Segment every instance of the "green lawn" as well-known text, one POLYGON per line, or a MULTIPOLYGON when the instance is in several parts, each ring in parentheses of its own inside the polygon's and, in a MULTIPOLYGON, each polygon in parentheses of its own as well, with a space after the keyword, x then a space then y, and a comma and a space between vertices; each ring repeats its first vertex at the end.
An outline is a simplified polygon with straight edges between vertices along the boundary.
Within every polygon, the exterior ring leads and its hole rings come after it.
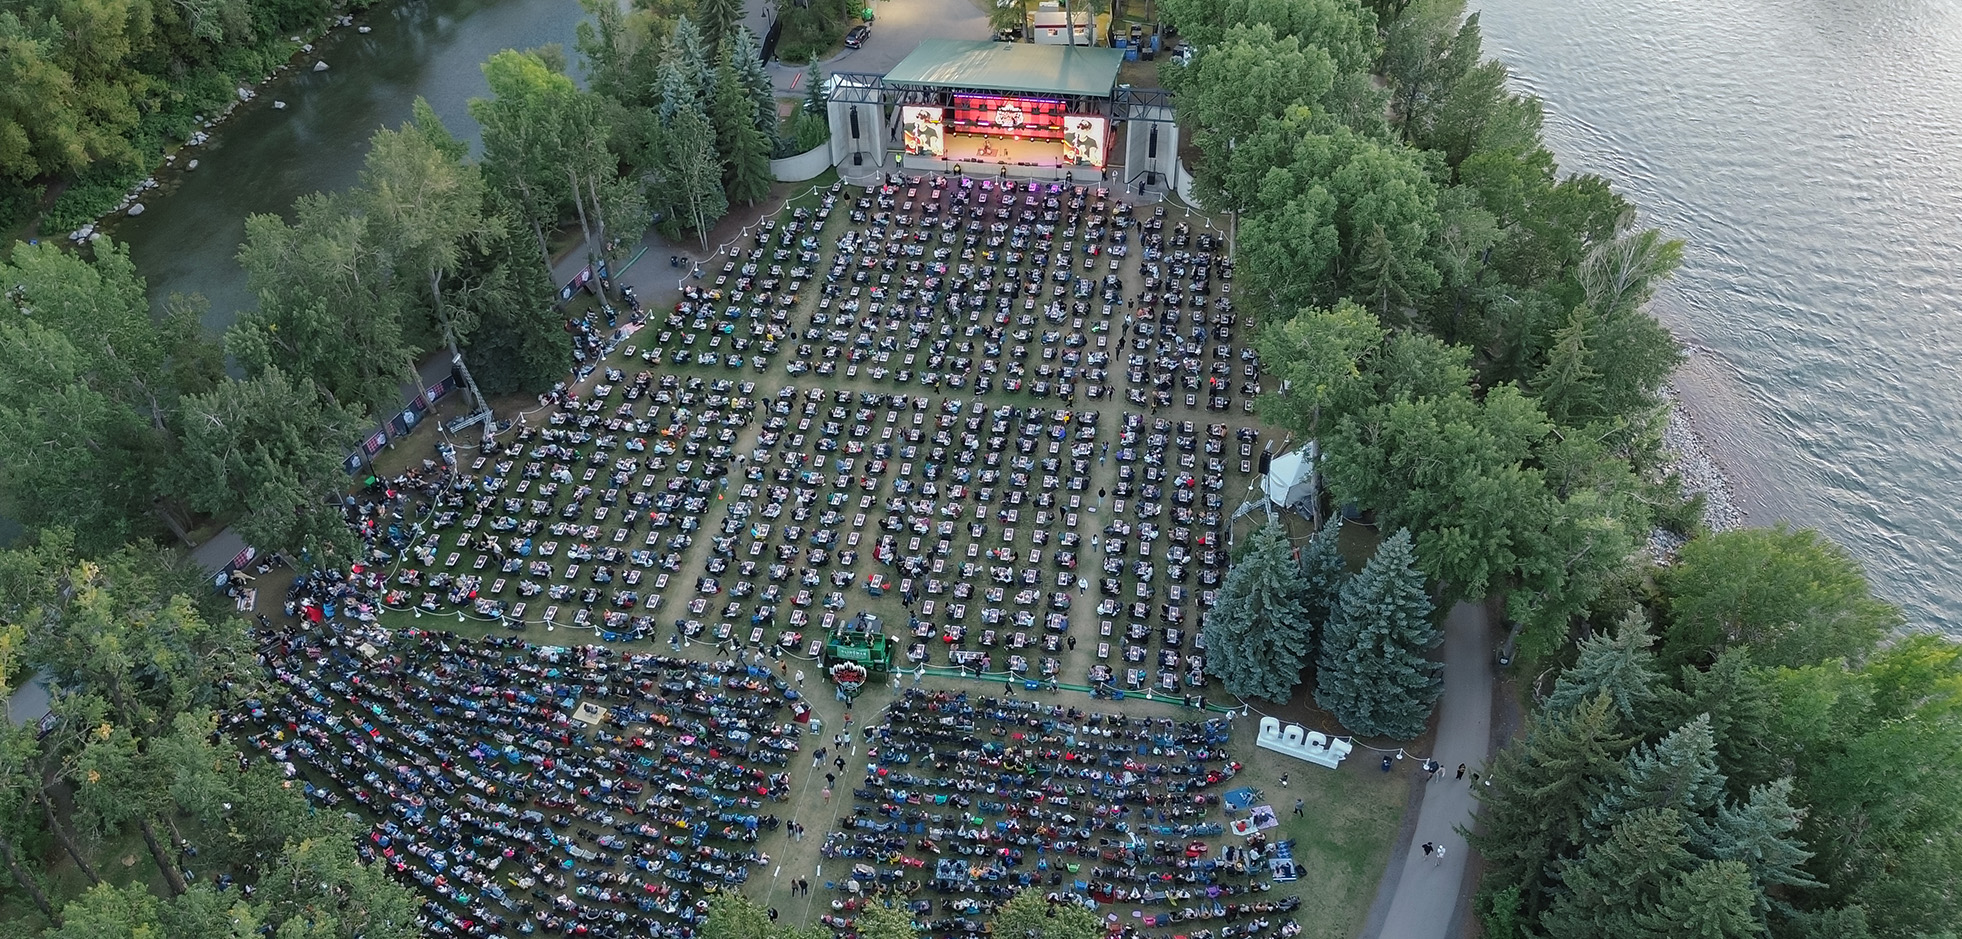
POLYGON ((1406 772, 1380 773, 1367 750, 1351 756, 1339 770, 1329 771, 1266 751, 1257 751, 1263 759, 1289 764, 1290 789, 1268 788, 1266 793, 1284 823, 1269 835, 1295 839, 1294 857, 1309 873, 1292 885, 1304 903, 1296 915, 1306 939, 1345 939, 1359 934, 1383 873, 1406 806, 1410 777, 1406 772), (1304 799, 1304 817, 1292 815, 1293 798, 1304 799))

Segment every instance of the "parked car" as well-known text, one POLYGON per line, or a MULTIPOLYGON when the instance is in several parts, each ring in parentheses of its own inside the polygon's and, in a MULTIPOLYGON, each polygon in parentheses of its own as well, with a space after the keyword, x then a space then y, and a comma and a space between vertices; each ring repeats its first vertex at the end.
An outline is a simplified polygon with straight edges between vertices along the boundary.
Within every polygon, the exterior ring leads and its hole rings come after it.
POLYGON ((859 49, 870 36, 870 26, 862 24, 854 27, 849 31, 845 39, 845 44, 848 48, 859 49))

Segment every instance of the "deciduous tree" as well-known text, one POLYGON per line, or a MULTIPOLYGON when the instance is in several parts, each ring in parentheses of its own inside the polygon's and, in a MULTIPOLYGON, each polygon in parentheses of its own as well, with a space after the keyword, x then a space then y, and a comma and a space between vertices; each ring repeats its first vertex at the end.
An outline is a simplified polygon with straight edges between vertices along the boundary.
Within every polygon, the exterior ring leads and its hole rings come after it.
POLYGON ((186 399, 183 447, 168 475, 169 488, 201 511, 240 511, 234 527, 248 543, 266 550, 304 551, 319 564, 346 563, 358 557, 358 544, 341 516, 340 501, 349 480, 340 462, 361 439, 369 425, 354 411, 325 398, 310 380, 290 377, 277 367, 269 367, 250 379, 226 383, 212 392, 186 399))
POLYGON ((1089 910, 1073 902, 1050 902, 1041 890, 1029 888, 1019 891, 995 912, 994 934, 1003 937, 1030 937, 1034 939, 1096 939, 1105 933, 1101 919, 1089 910))
POLYGON ((1859 562, 1814 530, 1781 527, 1752 528, 1701 536, 1688 543, 1663 579, 1668 611, 1662 649, 1665 662, 1702 662, 1733 645, 1750 646, 1753 660, 1763 665, 1797 667, 1838 657, 1859 658, 1902 620, 1898 609, 1872 596, 1859 562))

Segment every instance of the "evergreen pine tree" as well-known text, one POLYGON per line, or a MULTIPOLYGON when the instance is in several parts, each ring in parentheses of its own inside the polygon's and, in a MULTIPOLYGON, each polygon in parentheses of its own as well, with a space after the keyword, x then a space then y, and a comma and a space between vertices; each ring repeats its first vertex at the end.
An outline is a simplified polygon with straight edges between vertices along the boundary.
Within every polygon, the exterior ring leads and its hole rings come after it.
POLYGON ((713 106, 713 115, 719 151, 726 165, 723 183, 729 200, 751 206, 766 197, 773 182, 770 166, 772 144, 755 125, 753 103, 743 86, 741 78, 730 56, 725 55, 718 75, 713 106))
POLYGON ((1331 617, 1322 641, 1317 680, 1316 701, 1356 734, 1412 739, 1422 732, 1442 688, 1438 665, 1425 654, 1442 643, 1442 635, 1432 621, 1433 606, 1425 590, 1423 576, 1415 567, 1410 531, 1402 529, 1383 542, 1366 566, 1342 587, 1338 612, 1331 617))
POLYGON ((1775 904, 1766 891, 1775 885, 1781 887, 1814 888, 1822 885, 1799 868, 1813 856, 1795 835, 1801 823, 1800 813, 1792 805, 1793 783, 1788 776, 1754 788, 1744 803, 1727 802, 1718 808, 1713 819, 1690 821, 1692 847, 1701 856, 1721 861, 1741 862, 1756 893, 1754 914, 1761 923, 1775 904))
POLYGON ((1724 780, 1716 765, 1715 747, 1708 715, 1701 715, 1667 735, 1658 743, 1637 748, 1625 757, 1626 777, 1609 791, 1590 813, 1589 827, 1596 832, 1605 831, 1630 812, 1642 809, 1670 809, 1679 812, 1686 819, 1695 818, 1715 808, 1723 792, 1724 780))
POLYGON ((1299 561, 1306 614, 1310 623, 1318 629, 1330 619, 1338 605, 1342 586, 1348 580, 1349 574, 1346 561, 1339 552, 1339 540, 1343 522, 1340 515, 1336 514, 1330 517, 1312 539, 1301 549, 1299 561))
POLYGON ((1686 849, 1682 816, 1673 809, 1642 808, 1620 818, 1602 841, 1587 848, 1579 858, 1557 864, 1560 890, 1540 921, 1548 939, 1676 939, 1668 933, 1656 931, 1651 925, 1665 890, 1696 865, 1696 858, 1686 849))
POLYGON ((1654 909, 1637 917, 1639 924, 1653 935, 1670 939, 1757 939, 1765 934, 1763 928, 1752 912, 1760 896, 1745 866, 1732 860, 1702 864, 1682 874, 1665 886, 1654 909))
POLYGON ((755 37, 746 27, 737 27, 731 35, 728 44, 728 57, 754 110, 753 124, 773 149, 780 137, 777 102, 774 88, 761 60, 755 37))
POLYGON ((705 52, 712 60, 723 53, 725 44, 738 32, 748 32, 741 24, 745 14, 742 0, 697 0, 696 15, 705 52))
POLYGON ((714 70, 705 50, 699 31, 688 17, 684 16, 677 21, 674 31, 664 41, 656 74, 659 97, 658 114, 663 125, 671 124, 681 110, 706 108, 712 87, 714 70))
POLYGON ((1243 557, 1228 570, 1217 604, 1207 613, 1203 631, 1208 657, 1208 671, 1221 679, 1227 691, 1238 696, 1286 702, 1298 682, 1310 648, 1311 623, 1307 616, 1303 583, 1284 527, 1271 523, 1255 532, 1248 541, 1243 557))
POLYGON ((827 99, 824 86, 825 79, 821 67, 814 61, 807 70, 804 77, 806 95, 803 107, 807 113, 822 115, 826 113, 827 99))
POLYGON ((1533 917, 1546 907, 1550 885, 1546 880, 1549 862, 1573 857, 1585 839, 1588 813, 1626 773, 1622 760, 1638 739, 1618 731, 1619 719, 1608 696, 1601 693, 1564 715, 1536 714, 1518 742, 1498 752, 1485 772, 1492 784, 1474 790, 1481 803, 1479 827, 1469 838, 1487 867, 1491 883, 1519 886, 1524 913, 1533 917))
POLYGON ((1552 692, 1541 705, 1544 712, 1555 715, 1567 713, 1598 694, 1607 693, 1624 722, 1630 726, 1637 726, 1638 712, 1655 699, 1660 677, 1654 666, 1656 656, 1649 650, 1655 640, 1648 630, 1646 618, 1640 612, 1631 612, 1620 623, 1613 635, 1597 634, 1580 643, 1578 661, 1561 673, 1552 692))
POLYGON ((1710 715, 1713 736, 1717 743, 1718 766, 1727 778, 1727 789, 1735 798, 1747 797, 1753 787, 1772 781, 1781 771, 1783 756, 1765 743, 1772 738, 1777 708, 1766 672, 1752 664, 1748 648, 1725 649, 1708 669, 1683 666, 1680 693, 1664 688, 1661 695, 1661 726, 1679 726, 1702 712, 1710 715))

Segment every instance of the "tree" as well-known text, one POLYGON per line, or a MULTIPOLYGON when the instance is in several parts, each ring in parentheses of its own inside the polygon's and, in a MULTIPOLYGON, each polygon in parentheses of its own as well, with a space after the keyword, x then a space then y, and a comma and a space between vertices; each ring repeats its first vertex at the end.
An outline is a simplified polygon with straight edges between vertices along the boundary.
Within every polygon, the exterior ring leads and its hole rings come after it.
POLYGON ((1256 531, 1249 539, 1243 555, 1229 569, 1215 606, 1207 613, 1202 634, 1208 651, 1208 670, 1221 679, 1228 693, 1283 703, 1291 697, 1312 648, 1314 624, 1309 617, 1307 582, 1303 578, 1284 526, 1272 522, 1256 531))
POLYGON ((281 927, 292 924, 294 934, 323 939, 413 939, 421 935, 418 922, 419 899, 410 889, 389 879, 382 865, 364 865, 354 851, 354 832, 335 827, 294 838, 265 868, 258 883, 261 907, 266 923, 277 934, 285 934, 281 927))
POLYGON ((173 425, 181 395, 209 388, 223 373, 198 320, 199 307, 185 302, 170 304, 161 318, 152 314, 143 283, 124 248, 106 239, 95 243, 93 262, 51 244, 16 244, 0 272, 11 314, 0 323, 0 445, 0 504, 9 516, 31 527, 71 525, 89 551, 108 552, 128 539, 156 532, 151 477, 172 447, 173 425))
POLYGON ((886 902, 874 900, 863 908, 853 924, 861 939, 916 939, 920 931, 916 926, 911 915, 905 909, 886 902))
POLYGON ((739 27, 731 36, 728 51, 728 60, 753 108, 753 125, 773 148, 779 139, 778 105, 774 86, 765 69, 755 36, 745 27, 739 27))
POLYGON ((1538 441, 1552 430, 1536 406, 1513 386, 1503 384, 1476 402, 1465 392, 1435 397, 1390 399, 1344 421, 1324 441, 1324 473, 1336 501, 1375 508, 1380 525, 1412 528, 1426 572, 1438 582, 1439 596, 1449 600, 1484 597, 1492 585, 1518 568, 1527 533, 1542 530, 1547 506, 1545 473, 1529 463, 1538 441))
POLYGON ((701 931, 701 939, 775 939, 776 930, 763 906, 736 891, 724 890, 715 892, 709 899, 708 914, 701 931))
POLYGON ((572 362, 572 337, 564 328, 564 317, 555 310, 556 290, 550 271, 515 228, 508 228, 498 236, 487 240, 445 289, 457 305, 467 309, 476 326, 463 354, 483 393, 493 396, 515 392, 544 392, 565 375, 572 362))
POLYGON ((44 886, 46 874, 32 852, 24 848, 29 839, 39 834, 40 814, 36 804, 42 789, 38 768, 39 747, 32 726, 6 721, 0 728, 0 859, 21 895, 26 896, 49 922, 57 922, 58 918, 44 886))
POLYGON ((678 114, 686 110, 706 110, 714 81, 715 60, 709 57, 699 29, 688 17, 684 16, 678 20, 659 57, 657 84, 659 95, 658 113, 662 124, 670 124, 678 114))
POLYGON ((1336 69, 1328 53, 1317 47, 1304 47, 1297 37, 1277 34, 1267 23, 1229 27, 1220 43, 1208 48, 1176 77, 1174 88, 1180 95, 1180 112, 1195 123, 1194 143, 1204 155, 1202 177, 1227 163, 1236 142, 1252 137, 1263 124, 1276 121, 1297 105, 1313 106, 1332 88, 1336 69))
POLYGON ((1665 891, 1697 863, 1686 847, 1683 820, 1675 809, 1642 808, 1618 817, 1602 841, 1587 848, 1577 859, 1559 864, 1560 891, 1540 921, 1548 939, 1597 939, 1606 935, 1636 939, 1670 939, 1674 935, 1651 926, 1665 891))
POLYGON ((1306 621, 1312 625, 1325 624, 1338 608, 1342 586, 1349 578, 1347 561, 1340 553, 1339 542, 1343 524, 1341 515, 1336 513, 1331 515, 1321 528, 1299 552, 1298 568, 1302 589, 1302 600, 1306 621))
POLYGON ((1442 643, 1442 635, 1432 621, 1433 606, 1415 564, 1410 531, 1401 529, 1381 543, 1368 564, 1342 587, 1338 610, 1325 627, 1318 667, 1317 705, 1333 713, 1344 726, 1358 734, 1407 739, 1420 735, 1441 691, 1442 680, 1427 653, 1442 643))
POLYGON ((1716 766, 1715 745, 1708 716, 1701 715, 1664 736, 1659 743, 1637 747, 1624 758, 1625 777, 1596 804, 1588 822, 1595 831, 1606 831, 1630 813, 1644 809, 1671 810, 1684 820, 1693 819, 1715 808, 1724 788, 1724 778, 1716 766))
POLYGON ((819 64, 813 61, 805 72, 804 79, 806 89, 803 109, 806 114, 825 114, 828 102, 823 72, 819 64))
POLYGON ((1625 726, 1639 727, 1647 706, 1656 699, 1661 677, 1655 667, 1655 656, 1650 650, 1655 638, 1648 631, 1646 619, 1637 612, 1625 617, 1612 636, 1602 632, 1580 642, 1578 661, 1558 676, 1553 690, 1541 704, 1544 714, 1557 717, 1571 712, 1590 699, 1605 694, 1613 704, 1625 726))
POLYGON ((769 164, 775 143, 756 125, 756 113, 753 101, 733 60, 726 55, 717 73, 712 112, 719 151, 726 165, 724 188, 730 200, 752 205, 766 197, 774 180, 769 164))
POLYGON ((166 475, 168 489, 200 511, 242 511, 234 527, 247 542, 263 549, 305 551, 317 564, 345 563, 359 557, 359 545, 341 516, 340 501, 348 482, 340 461, 358 444, 369 425, 356 412, 325 397, 310 380, 290 378, 278 367, 269 367, 250 379, 227 383, 210 393, 187 398, 182 450, 166 475))
POLYGON ((698 0, 696 7, 696 20, 699 24, 704 53, 712 60, 725 52, 726 47, 733 44, 735 35, 748 31, 742 24, 745 13, 741 0, 698 0))
POLYGON ((1481 804, 1479 827, 1469 838, 1488 867, 1488 884, 1519 889, 1521 908, 1530 917, 1545 909, 1551 894, 1549 862, 1573 857, 1586 839, 1588 814, 1627 773, 1623 759, 1638 738, 1622 731, 1611 698, 1600 693, 1561 716, 1540 712, 1532 717, 1522 737, 1495 755, 1485 773, 1491 785, 1473 791, 1481 804))
POLYGON ((1701 714, 1708 714, 1717 748, 1718 766, 1725 776, 1730 794, 1740 797, 1790 771, 1784 754, 1775 750, 1774 724, 1777 701, 1767 671, 1752 664, 1748 649, 1726 649, 1707 670, 1686 666, 1680 670, 1679 691, 1664 690, 1650 713, 1661 718, 1660 723, 1645 724, 1644 729, 1656 726, 1679 726, 1701 714))
POLYGON ((1703 857, 1740 864, 1754 893, 1752 915, 1761 926, 1775 905, 1791 910, 1790 904, 1776 904, 1767 891, 1780 888, 1816 888, 1822 884, 1800 869, 1813 854, 1802 846, 1796 835, 1801 823, 1800 811, 1793 806, 1794 786, 1790 776, 1751 789, 1748 799, 1741 804, 1727 801, 1718 807, 1714 818, 1706 822, 1699 820, 1690 825, 1693 848, 1703 857))
POLYGON ((63 921, 61 926, 44 934, 49 939, 136 939, 164 934, 161 928, 162 905, 140 881, 120 887, 104 883, 98 884, 62 908, 63 921))
POLYGON ((364 165, 362 201, 389 248, 398 277, 406 284, 419 284, 430 307, 432 331, 448 348, 451 361, 460 371, 473 406, 482 411, 488 406, 459 350, 477 325, 469 307, 446 301, 445 284, 467 262, 468 254, 501 233, 503 219, 484 215, 485 194, 480 170, 462 159, 467 151, 443 126, 425 100, 416 99, 415 120, 396 131, 380 130, 371 138, 371 148, 364 165))
POLYGON ((256 309, 242 313, 226 336, 226 348, 250 377, 274 368, 312 381, 337 403, 378 419, 396 412, 404 405, 403 384, 420 387, 414 366, 422 350, 409 339, 405 316, 409 301, 395 283, 381 233, 360 210, 353 196, 313 194, 297 201, 292 225, 275 215, 256 215, 246 218, 247 239, 238 256, 259 302, 256 309))
POLYGON ((582 9, 588 18, 577 26, 575 46, 583 63, 589 86, 593 91, 624 107, 647 108, 654 104, 657 62, 656 58, 672 28, 672 23, 651 3, 638 3, 628 7, 605 0, 581 0, 582 9))
POLYGON ((1667 614, 1662 655, 1667 662, 1702 662, 1731 645, 1750 646, 1753 660, 1763 665, 1797 667, 1838 657, 1858 658, 1901 622, 1900 610, 1872 596, 1858 561, 1814 530, 1780 527, 1752 528, 1701 536, 1684 545, 1677 562, 1663 577, 1667 614))
POLYGON ((992 934, 1003 937, 1029 937, 1033 939, 1097 939, 1105 933, 1101 919, 1088 909, 1073 902, 1050 902, 1040 890, 1029 888, 1019 891, 996 910, 992 934))
POLYGON ((571 149, 590 147, 593 129, 566 126, 578 90, 569 77, 551 70, 537 55, 506 50, 494 55, 481 65, 493 97, 471 99, 467 110, 482 128, 484 152, 481 171, 488 186, 508 203, 514 215, 532 231, 541 258, 548 266, 551 261, 545 228, 556 227, 569 193, 562 173, 571 149))
POLYGON ((1744 864, 1733 861, 1718 861, 1697 866, 1664 885, 1655 909, 1639 916, 1638 921, 1650 934, 1675 939, 1756 939, 1764 934, 1763 925, 1751 914, 1760 897, 1744 864))
POLYGON ((1305 45, 1324 50, 1343 72, 1366 72, 1376 61, 1378 16, 1354 0, 1159 0, 1158 11, 1164 20, 1175 25, 1186 39, 1204 50, 1222 41, 1236 24, 1265 24, 1278 35, 1298 38, 1305 45))
POLYGON ((663 175, 678 211, 670 219, 675 228, 691 227, 697 234, 705 251, 710 224, 728 210, 728 197, 722 185, 723 164, 716 151, 713 125, 699 110, 683 110, 677 112, 665 138, 663 175))

